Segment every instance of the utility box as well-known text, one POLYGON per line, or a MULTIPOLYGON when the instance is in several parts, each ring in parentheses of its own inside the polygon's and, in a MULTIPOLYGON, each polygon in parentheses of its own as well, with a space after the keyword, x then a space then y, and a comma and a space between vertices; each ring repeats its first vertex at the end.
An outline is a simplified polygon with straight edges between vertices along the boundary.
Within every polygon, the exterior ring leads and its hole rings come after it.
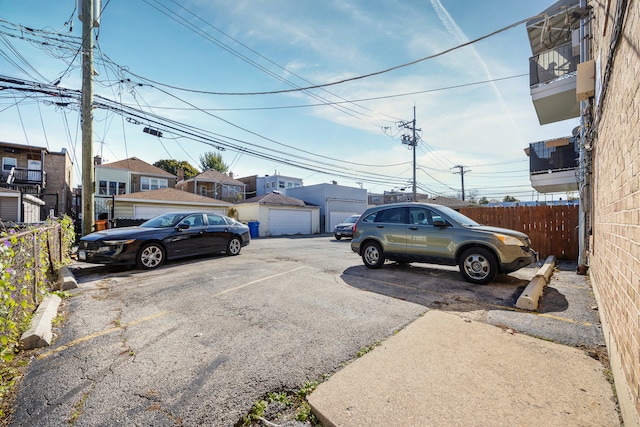
POLYGON ((595 60, 588 61, 577 64, 577 74, 576 95, 576 99, 578 102, 586 100, 589 98, 594 96, 595 92, 595 60))

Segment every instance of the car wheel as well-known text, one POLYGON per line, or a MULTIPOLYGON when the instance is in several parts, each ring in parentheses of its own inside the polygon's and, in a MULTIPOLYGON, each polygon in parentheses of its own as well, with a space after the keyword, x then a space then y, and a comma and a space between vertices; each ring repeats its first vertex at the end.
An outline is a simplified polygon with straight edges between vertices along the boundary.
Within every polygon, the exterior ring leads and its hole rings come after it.
POLYGON ((337 235, 334 236, 336 240, 341 240, 341 236, 337 235))
POLYGON ((241 250, 242 245, 240 239, 237 237, 232 237, 229 241, 227 245, 226 254, 230 256, 234 256, 239 254, 241 250))
POLYGON ((149 243, 141 248, 137 256, 136 263, 139 268, 144 269, 150 269, 155 268, 159 266, 164 262, 165 258, 165 252, 162 246, 156 243, 149 243))
POLYGON ((379 244, 375 242, 369 242, 364 245, 362 252, 362 259, 366 267, 374 269, 381 268, 385 260, 383 252, 379 244))
POLYGON ((463 253, 459 261, 459 268, 461 273, 466 280, 471 283, 484 285, 489 283, 496 277, 498 270, 498 265, 495 257, 489 250, 478 247, 476 248, 470 248, 463 253))

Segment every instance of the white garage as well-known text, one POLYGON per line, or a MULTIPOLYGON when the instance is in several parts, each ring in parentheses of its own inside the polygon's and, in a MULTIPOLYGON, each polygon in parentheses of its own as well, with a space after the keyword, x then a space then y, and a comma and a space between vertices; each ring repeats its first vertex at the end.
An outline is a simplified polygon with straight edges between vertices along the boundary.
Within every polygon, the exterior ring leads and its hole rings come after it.
POLYGON ((312 234, 312 216, 310 210, 276 209, 272 207, 269 211, 269 230, 271 235, 283 235, 302 234, 307 235, 312 234))
POLYGON ((218 213, 226 215, 229 207, 234 205, 230 203, 171 188, 164 188, 162 189, 125 194, 117 196, 112 200, 108 200, 106 203, 111 214, 109 219, 116 218, 149 219, 161 214, 169 212, 198 210, 201 211, 218 213))
POLYGON ((258 222, 258 233, 259 237, 290 235, 311 235, 320 233, 320 207, 312 205, 307 205, 301 200, 286 196, 276 192, 272 192, 243 201, 235 206, 240 221, 245 223, 258 222))

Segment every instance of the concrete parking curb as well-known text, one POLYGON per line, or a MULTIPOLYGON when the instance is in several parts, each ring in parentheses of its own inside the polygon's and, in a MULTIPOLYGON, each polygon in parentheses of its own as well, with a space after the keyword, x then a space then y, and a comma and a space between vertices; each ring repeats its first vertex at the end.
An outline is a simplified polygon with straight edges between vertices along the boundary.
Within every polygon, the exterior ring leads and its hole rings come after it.
POLYGON ((516 307, 523 310, 536 311, 538 308, 539 299, 550 280, 555 266, 556 260, 555 256, 548 256, 543 265, 526 287, 516 302, 516 307))
POLYGON ((78 286, 77 282, 75 278, 68 268, 68 267, 64 266, 59 269, 58 274, 58 289, 63 291, 77 288, 78 286))
POLYGON ((36 311, 31 323, 31 327, 22 334, 20 341, 21 348, 27 350, 40 347, 49 346, 53 340, 52 325, 52 321, 57 315, 58 308, 62 300, 59 296, 52 294, 45 297, 36 311))
MULTIPOLYGON (((23 350, 27 350, 51 345, 53 337, 52 326, 52 320, 56 317, 59 306, 62 300, 58 295, 50 294, 44 298, 38 307, 31 322, 31 327, 23 333, 20 339, 20 345, 23 350)), ((58 273, 57 289, 63 291, 76 288, 78 287, 77 281, 67 266, 59 268, 58 273)))

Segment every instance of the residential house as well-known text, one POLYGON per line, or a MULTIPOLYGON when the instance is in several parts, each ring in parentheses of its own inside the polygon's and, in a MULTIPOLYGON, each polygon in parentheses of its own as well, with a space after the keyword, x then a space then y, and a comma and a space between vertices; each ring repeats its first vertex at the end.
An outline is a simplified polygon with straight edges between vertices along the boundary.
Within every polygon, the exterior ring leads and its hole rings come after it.
POLYGON ((203 196, 234 203, 245 199, 246 191, 246 185, 245 183, 233 178, 233 173, 228 175, 215 170, 210 169, 191 178, 178 182, 176 188, 184 191, 203 196))
POLYGON ((111 217, 108 210, 107 201, 118 195, 155 190, 165 188, 176 188, 177 176, 134 157, 110 163, 102 163, 101 158, 97 155, 94 163, 95 175, 95 213, 98 218, 105 219, 111 217))
POLYGON ((575 138, 578 161, 576 170, 581 210, 579 233, 580 249, 578 272, 589 273, 606 343, 623 425, 640 426, 640 298, 640 135, 640 77, 638 55, 640 47, 640 0, 561 0, 543 12, 543 18, 530 21, 526 26, 534 55, 531 59, 531 96, 541 125, 580 116, 580 127, 566 130, 575 138), (544 68, 552 75, 540 74, 544 68))
POLYGON ((34 146, 0 142, 0 151, 2 155, 2 165, 0 181, 0 187, 19 191, 37 198, 46 202, 40 207, 39 221, 51 215, 56 216, 72 213, 73 204, 71 191, 72 183, 72 170, 73 164, 66 150, 62 148, 61 152, 51 152, 47 148, 34 146))
POLYGON ((303 186, 303 182, 301 178, 292 177, 281 175, 277 173, 273 175, 267 175, 257 178, 257 184, 256 188, 258 196, 269 193, 273 191, 279 191, 286 196, 288 189, 299 188, 303 186))

